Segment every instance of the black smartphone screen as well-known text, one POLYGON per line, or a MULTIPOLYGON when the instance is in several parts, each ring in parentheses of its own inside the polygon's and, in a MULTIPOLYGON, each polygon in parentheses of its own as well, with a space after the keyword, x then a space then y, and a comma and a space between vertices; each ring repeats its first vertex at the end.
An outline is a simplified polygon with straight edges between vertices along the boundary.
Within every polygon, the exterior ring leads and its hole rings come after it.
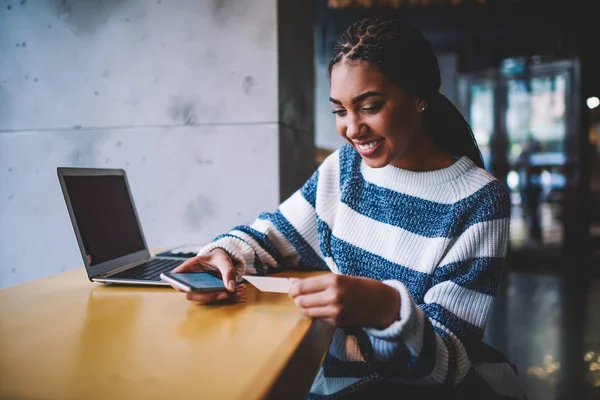
POLYGON ((198 272, 196 273, 165 273, 164 275, 192 288, 195 291, 225 291, 226 289, 222 280, 208 273, 198 272))

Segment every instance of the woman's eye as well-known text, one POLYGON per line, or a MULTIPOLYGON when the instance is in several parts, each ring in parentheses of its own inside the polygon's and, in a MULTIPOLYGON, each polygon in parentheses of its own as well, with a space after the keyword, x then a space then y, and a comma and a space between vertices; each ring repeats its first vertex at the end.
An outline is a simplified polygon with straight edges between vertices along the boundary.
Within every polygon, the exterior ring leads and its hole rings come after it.
POLYGON ((380 110, 381 106, 379 105, 374 105, 372 106, 363 107, 360 109, 364 112, 371 114, 375 113, 380 110))
POLYGON ((338 116, 342 116, 346 115, 346 110, 333 110, 332 113, 338 115, 338 116))

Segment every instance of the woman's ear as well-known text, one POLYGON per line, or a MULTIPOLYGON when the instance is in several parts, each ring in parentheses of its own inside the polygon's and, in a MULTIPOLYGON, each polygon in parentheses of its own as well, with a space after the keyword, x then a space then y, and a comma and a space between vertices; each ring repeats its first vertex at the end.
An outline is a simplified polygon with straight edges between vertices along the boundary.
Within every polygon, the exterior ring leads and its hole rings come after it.
POLYGON ((417 99, 417 111, 418 113, 422 113, 426 110, 428 106, 427 102, 423 100, 417 99))

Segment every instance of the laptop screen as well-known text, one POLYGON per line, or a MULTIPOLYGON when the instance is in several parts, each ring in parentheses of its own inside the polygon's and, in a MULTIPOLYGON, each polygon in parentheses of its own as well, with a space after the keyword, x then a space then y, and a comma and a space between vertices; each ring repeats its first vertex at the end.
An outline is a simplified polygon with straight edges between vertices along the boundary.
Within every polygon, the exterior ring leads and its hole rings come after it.
POLYGON ((64 176, 65 185, 88 259, 91 266, 95 265, 143 250, 145 246, 125 180, 124 176, 89 176, 64 176))

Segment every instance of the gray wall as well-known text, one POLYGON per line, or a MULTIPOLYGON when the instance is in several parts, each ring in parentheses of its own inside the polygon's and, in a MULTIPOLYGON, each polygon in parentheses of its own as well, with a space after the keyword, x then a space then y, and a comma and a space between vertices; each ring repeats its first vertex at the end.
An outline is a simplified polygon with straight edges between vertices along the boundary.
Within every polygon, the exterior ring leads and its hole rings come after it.
MULTIPOLYGON (((0 0, 0 288, 81 266, 81 259, 56 176, 56 166, 73 166, 126 168, 148 244, 159 248, 189 243, 203 244, 234 225, 252 221, 259 212, 274 209, 280 200, 279 177, 286 164, 280 162, 280 136, 308 142, 301 151, 312 149, 312 125, 301 127, 303 134, 288 134, 289 130, 301 132, 291 123, 280 122, 277 8, 277 0, 104 0, 36 1, 0 0)), ((312 68, 304 81, 311 81, 312 68)), ((312 112, 312 102, 305 106, 312 112)))

